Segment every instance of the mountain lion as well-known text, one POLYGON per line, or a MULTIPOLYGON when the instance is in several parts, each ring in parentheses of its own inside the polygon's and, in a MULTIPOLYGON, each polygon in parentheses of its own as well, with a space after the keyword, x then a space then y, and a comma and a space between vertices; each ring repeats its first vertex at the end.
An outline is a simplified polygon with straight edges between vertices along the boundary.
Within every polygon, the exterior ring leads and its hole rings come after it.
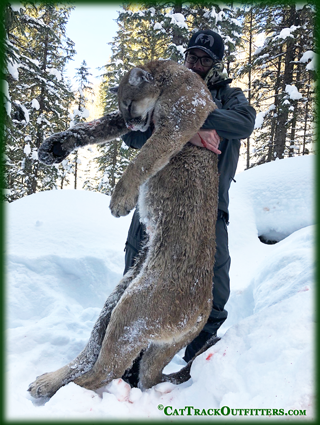
POLYGON ((215 247, 215 228, 218 200, 218 184, 217 155, 209 150, 197 147, 188 142, 201 127, 209 113, 216 108, 209 91, 200 77, 195 73, 172 61, 154 61, 138 68, 134 68, 124 76, 118 89, 119 111, 92 122, 79 124, 68 130, 52 136, 45 140, 39 150, 39 160, 47 164, 59 163, 74 149, 88 144, 103 143, 131 131, 145 131, 153 121, 154 125, 153 134, 130 164, 117 184, 111 197, 110 210, 116 218, 127 214, 138 204, 141 219, 146 225, 148 238, 134 266, 123 278, 108 298, 94 327, 87 345, 77 358, 57 371, 41 375, 30 385, 29 390, 34 397, 50 397, 62 386, 72 381, 88 389, 97 389, 107 384, 115 378, 121 378, 143 350, 139 373, 139 385, 142 390, 166 380, 180 382, 176 374, 165 376, 162 371, 176 353, 190 342, 199 334, 206 322, 212 307, 212 284, 215 247))

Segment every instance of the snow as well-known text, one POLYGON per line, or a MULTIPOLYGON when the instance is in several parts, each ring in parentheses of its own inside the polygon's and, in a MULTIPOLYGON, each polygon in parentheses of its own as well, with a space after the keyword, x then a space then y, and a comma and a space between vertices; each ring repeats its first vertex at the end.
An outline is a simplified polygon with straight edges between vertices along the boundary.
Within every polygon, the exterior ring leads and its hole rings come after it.
POLYGON ((294 85, 286 85, 285 90, 285 92, 289 94, 290 99, 294 100, 298 100, 302 98, 302 96, 300 92, 299 94, 297 87, 294 85))
POLYGON ((33 160, 38 160, 38 154, 37 149, 33 149, 32 151, 32 155, 31 156, 33 160))
POLYGON ((315 55, 314 58, 310 61, 311 62, 307 64, 306 69, 310 71, 315 71, 317 69, 316 66, 317 62, 315 61, 317 60, 315 55))
POLYGON ((162 30, 163 28, 161 24, 162 23, 157 23, 159 22, 155 23, 153 29, 156 30, 162 30))
POLYGON ((40 65, 40 63, 37 59, 33 59, 29 58, 27 59, 35 65, 38 66, 40 65))
POLYGON ((14 79, 18 81, 19 79, 19 70, 18 72, 19 64, 16 62, 13 63, 7 62, 7 69, 10 74, 14 79))
POLYGON ((317 57, 318 55, 312 51, 311 50, 307 50, 309 51, 304 52, 303 56, 301 57, 300 62, 304 63, 307 62, 306 70, 316 70, 316 64, 318 59, 317 57), (309 61, 310 59, 310 63, 309 61))
POLYGON ((274 38, 276 39, 281 38, 285 40, 287 37, 291 37, 294 38, 294 35, 290 34, 293 32, 297 29, 301 27, 292 25, 290 28, 286 28, 282 29, 279 35, 274 38))
POLYGON ((31 148, 29 143, 27 143, 24 148, 24 153, 28 156, 31 152, 31 148))
POLYGON ((174 14, 167 15, 165 16, 169 16, 171 19, 171 25, 176 25, 180 28, 184 28, 188 29, 188 26, 186 22, 185 23, 185 18, 183 14, 179 13, 172 13, 174 14))
POLYGON ((5 80, 1 80, 2 85, 3 89, 4 97, 4 104, 6 111, 7 114, 10 118, 11 110, 11 98, 9 92, 9 85, 7 81, 5 80))
MULTIPOLYGON (((25 106, 21 104, 20 105, 20 106, 24 114, 24 118, 25 118, 24 120, 25 124, 28 124, 30 120, 29 112, 25 106)), ((19 103, 21 102, 17 102, 15 103, 19 103)))
POLYGON ((14 3, 16 4, 10 4, 11 9, 15 12, 20 12, 20 9, 25 10, 25 9, 22 4, 18 3, 14 3))
MULTIPOLYGON (((191 413, 186 419, 196 419, 195 414, 220 415, 218 419, 254 419, 269 415, 274 419, 309 419, 313 417, 314 373, 314 249, 313 183, 314 179, 314 156, 303 156, 274 161, 237 174, 230 191, 230 215, 229 236, 231 256, 231 295, 227 305, 229 317, 220 330, 221 341, 196 359, 191 369, 191 380, 178 386, 165 383, 143 392, 117 379, 98 391, 90 391, 71 383, 61 389, 49 400, 35 401, 26 390, 35 377, 45 372, 57 369, 71 360, 80 352, 86 343, 94 323, 107 296, 121 278, 124 265, 124 246, 131 215, 120 219, 113 218, 109 211, 109 197, 98 193, 69 190, 40 192, 7 205, 7 373, 6 388, 7 418, 11 420, 53 419, 145 419, 174 420, 173 416, 191 413), (274 245, 260 243, 258 235, 272 236, 281 241, 274 245), (306 411, 306 416, 288 416, 289 409, 306 411)), ((166 373, 179 369, 184 364, 181 351, 166 368, 166 373)))
POLYGON ((312 59, 315 55, 315 53, 313 51, 309 50, 305 52, 304 52, 300 60, 300 62, 307 62, 312 59))
POLYGON ((260 128, 263 124, 265 116, 271 111, 275 109, 275 105, 273 104, 271 104, 268 109, 267 111, 262 111, 258 113, 257 113, 255 121, 255 129, 260 128))
POLYGON ((33 99, 31 104, 32 108, 33 108, 37 110, 41 109, 40 108, 40 105, 37 99, 33 99))
POLYGON ((211 18, 215 19, 215 23, 216 25, 219 21, 223 21, 223 18, 225 18, 225 14, 222 10, 218 13, 216 12, 215 7, 212 7, 211 12, 207 11, 204 15, 205 18, 209 18, 211 15, 211 18))
POLYGON ((88 109, 84 108, 83 109, 81 115, 83 118, 88 118, 90 115, 90 111, 88 109))
MULTIPOLYGON (((179 54, 180 53, 183 57, 184 56, 186 48, 182 45, 177 45, 173 43, 171 43, 170 46, 170 48, 173 48, 177 50, 179 54)), ((165 59, 163 60, 167 60, 169 59, 165 59)))
POLYGON ((253 54, 254 55, 256 56, 260 54, 260 52, 264 49, 265 45, 263 45, 258 47, 257 47, 253 54))
POLYGON ((50 74, 48 75, 52 75, 56 77, 58 81, 61 81, 62 77, 62 75, 60 71, 54 68, 48 68, 47 71, 50 74))
POLYGON ((258 113, 257 113, 255 121, 255 127, 253 128, 257 129, 255 128, 260 128, 262 126, 264 119, 264 118, 266 115, 268 111, 263 111, 258 113))
POLYGON ((86 119, 90 116, 90 112, 89 110, 85 108, 81 108, 81 110, 77 109, 74 109, 72 114, 69 115, 72 120, 70 124, 70 128, 74 125, 77 123, 73 121, 77 116, 81 119, 82 118, 86 119))
POLYGON ((151 16, 154 16, 155 12, 156 12, 154 8, 152 7, 147 10, 151 13, 151 16))

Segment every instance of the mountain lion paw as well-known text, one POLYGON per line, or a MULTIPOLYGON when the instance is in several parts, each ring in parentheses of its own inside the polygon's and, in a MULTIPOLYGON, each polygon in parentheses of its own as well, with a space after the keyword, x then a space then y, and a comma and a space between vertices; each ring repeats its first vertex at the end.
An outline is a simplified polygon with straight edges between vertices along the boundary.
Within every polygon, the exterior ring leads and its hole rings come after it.
POLYGON ((61 140, 61 133, 58 133, 51 136, 44 141, 40 147, 38 153, 38 157, 39 161, 47 165, 57 164, 62 162, 69 154, 72 150, 68 149, 66 145, 61 140))
POLYGON ((59 376, 58 377, 55 371, 50 373, 46 373, 39 376, 37 378, 34 382, 30 384, 28 390, 33 397, 35 398, 48 397, 52 397, 59 389, 62 385, 62 382, 59 376))
POLYGON ((111 198, 110 208, 112 215, 116 217, 125 216, 136 206, 138 198, 139 190, 131 187, 130 190, 125 190, 124 186, 122 181, 120 180, 116 186, 111 198))

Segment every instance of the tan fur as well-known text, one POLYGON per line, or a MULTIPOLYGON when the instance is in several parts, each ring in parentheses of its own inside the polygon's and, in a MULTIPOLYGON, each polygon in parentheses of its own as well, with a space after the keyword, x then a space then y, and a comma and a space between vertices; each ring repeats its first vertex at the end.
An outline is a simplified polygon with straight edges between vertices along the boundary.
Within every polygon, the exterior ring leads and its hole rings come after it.
MULTIPOLYGON (((212 283, 215 246, 215 227, 218 199, 217 155, 206 149, 196 147, 188 142, 204 122, 207 116, 215 107, 210 94, 200 77, 172 61, 154 61, 140 68, 133 69, 121 81, 118 93, 120 111, 126 125, 132 129, 144 129, 149 126, 152 115, 155 123, 154 133, 128 167, 115 188, 109 205, 114 216, 126 215, 138 202, 141 219, 147 226, 148 239, 133 269, 125 275, 108 299, 94 327, 88 344, 80 355, 68 365, 56 371, 41 376, 28 388, 34 397, 51 396, 63 385, 71 381, 90 389, 96 389, 123 375, 140 353, 145 349, 140 366, 140 388, 148 388, 166 379, 162 371, 176 353, 198 335, 206 322, 212 307, 212 283)), ((44 144, 42 158, 59 162, 52 154, 52 144, 49 139, 44 144)), ((77 137, 63 134, 61 138, 61 146, 64 151, 64 144, 77 137)), ((124 128, 119 124, 119 133, 124 134, 124 128)), ((110 131, 106 127, 105 132, 106 140, 110 131)), ((54 135, 56 144, 60 135, 54 135)), ((77 146, 86 144, 82 140, 77 146)))

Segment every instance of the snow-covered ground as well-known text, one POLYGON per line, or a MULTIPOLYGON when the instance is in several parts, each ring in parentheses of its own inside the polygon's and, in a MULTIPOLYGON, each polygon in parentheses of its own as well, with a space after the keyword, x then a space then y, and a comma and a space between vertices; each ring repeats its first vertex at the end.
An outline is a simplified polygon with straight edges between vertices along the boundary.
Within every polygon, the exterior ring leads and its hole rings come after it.
MULTIPOLYGON (((35 401, 26 390, 36 376, 60 367, 74 358, 83 348, 106 297, 121 278, 124 262, 124 245, 131 216, 116 220, 109 212, 109 198, 102 194, 73 190, 43 192, 19 200, 7 206, 7 368, 6 415, 8 419, 56 418, 79 419, 175 419, 264 419, 311 419, 314 414, 314 244, 313 177, 314 157, 306 156, 275 161, 238 174, 230 192, 230 218, 229 233, 232 262, 231 274, 232 290, 227 307, 229 318, 220 330, 221 341, 195 360, 191 370, 191 380, 181 385, 161 384, 145 392, 129 388, 121 379, 96 392, 87 390, 72 383, 62 388, 48 401, 35 401), (276 245, 265 245, 258 238, 262 233, 266 238, 280 240, 276 245)), ((184 364, 181 351, 167 367, 167 371, 177 370, 184 364)))

